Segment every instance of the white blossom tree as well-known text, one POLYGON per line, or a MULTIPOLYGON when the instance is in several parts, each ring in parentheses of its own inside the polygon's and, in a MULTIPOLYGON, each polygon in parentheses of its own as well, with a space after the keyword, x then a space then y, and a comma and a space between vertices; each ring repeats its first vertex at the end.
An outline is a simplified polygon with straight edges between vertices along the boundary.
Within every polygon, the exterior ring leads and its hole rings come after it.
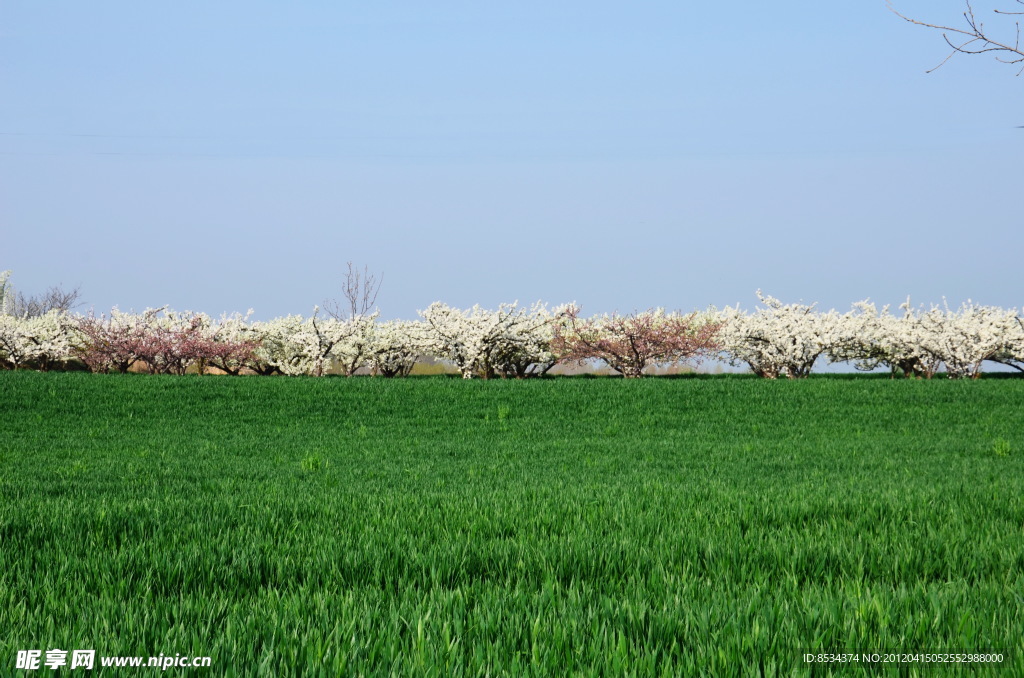
POLYGON ((991 361, 1009 366, 1019 371, 1024 372, 1024 318, 1017 316, 1017 328, 1012 331, 1006 348, 995 353, 990 359, 991 361))
POLYGON ((9 302, 10 290, 9 279, 12 271, 0 271, 0 315, 5 315, 9 314, 9 302))
POLYGON ((418 321, 402 321, 397 320, 377 323, 373 327, 373 332, 367 353, 367 362, 373 374, 386 377, 409 376, 418 357, 428 352, 429 348, 428 336, 426 323, 418 321))
POLYGON ((841 346, 850 339, 850 322, 834 310, 823 313, 815 311, 815 304, 786 304, 757 290, 757 295, 764 306, 749 314, 742 312, 738 307, 725 309, 717 314, 722 325, 718 336, 725 359, 733 366, 746 365, 759 376, 771 379, 782 377, 803 378, 809 375, 818 358, 841 346))
POLYGON ((904 313, 900 316, 891 315, 888 305, 879 311, 875 305, 867 300, 854 304, 855 312, 844 317, 851 327, 847 339, 829 352, 834 362, 848 361, 853 363, 856 369, 870 371, 882 366, 889 368, 891 376, 918 377, 931 378, 941 366, 942 360, 925 347, 925 330, 920 321, 920 314, 913 309, 909 299, 899 307, 904 313))
POLYGON ((1002 355, 1015 353, 1019 342, 1020 322, 1014 309, 1004 309, 996 307, 976 305, 969 300, 954 312, 944 303, 943 307, 933 306, 920 317, 922 347, 943 362, 950 378, 979 378, 984 360, 997 360, 1002 355))
POLYGON ((859 313, 851 319, 854 328, 852 340, 833 353, 837 360, 852 360, 857 368, 868 370, 884 365, 895 375, 930 378, 944 366, 950 378, 979 377, 985 360, 998 362, 1022 369, 1018 364, 1024 335, 1024 327, 1015 310, 974 304, 969 301, 954 311, 948 305, 913 308, 909 299, 899 307, 904 313, 900 316, 892 316, 886 307, 879 312, 874 305, 866 301, 854 305, 859 313))
POLYGON ((330 352, 330 358, 333 364, 338 365, 346 376, 351 377, 361 368, 367 366, 371 357, 371 351, 374 345, 374 337, 376 329, 376 319, 379 314, 375 312, 369 315, 356 315, 342 321, 335 321, 342 336, 336 342, 330 352))
POLYGON ((436 302, 419 313, 427 325, 427 346, 431 354, 451 361, 466 379, 476 376, 486 379, 496 376, 522 377, 542 375, 557 361, 550 352, 547 326, 553 316, 540 301, 528 308, 519 306, 517 302, 500 305, 497 310, 488 310, 477 306, 464 310, 453 308, 440 302, 436 302))
MULTIPOLYGON (((313 326, 312 322, 298 315, 289 315, 264 323, 256 324, 256 329, 262 336, 261 348, 257 350, 257 355, 265 356, 267 362, 283 375, 292 376, 312 374, 320 375, 329 364, 329 353, 334 344, 313 326)), ((331 325, 321 326, 325 329, 331 329, 331 325)))
POLYGON ((318 307, 310 318, 292 315, 265 323, 254 323, 252 329, 259 339, 259 346, 255 351, 256 360, 286 375, 302 375, 323 376, 336 362, 349 377, 365 362, 373 325, 377 314, 352 318, 346 320, 318 317, 318 307))
POLYGON ((71 358, 74 348, 80 340, 76 323, 65 313, 54 309, 44 314, 30 317, 20 317, 8 314, 0 314, 0 363, 10 369, 17 369, 29 366, 45 371, 53 368, 71 358))

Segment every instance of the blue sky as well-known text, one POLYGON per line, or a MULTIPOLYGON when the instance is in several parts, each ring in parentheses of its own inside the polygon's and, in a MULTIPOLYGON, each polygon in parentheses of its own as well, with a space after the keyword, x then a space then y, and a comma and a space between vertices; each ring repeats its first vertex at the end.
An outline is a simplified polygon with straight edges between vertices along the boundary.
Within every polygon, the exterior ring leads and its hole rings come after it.
MULTIPOLYGON (((890 13, 882 0, 771 3, 449 2, 362 3, 308 2, 46 3, 0 0, 0 269, 12 269, 14 286, 31 293, 57 283, 81 287, 84 300, 98 311, 165 305, 217 314, 254 308, 257 319, 302 312, 340 292, 347 260, 384 275, 378 303, 384 317, 411 318, 436 299, 455 305, 577 301, 586 312, 756 304, 755 290, 842 309, 867 296, 881 303, 963 301, 1021 307, 1021 212, 1024 77, 987 57, 959 57, 927 75, 947 54, 939 33, 907 24, 890 13)), ((900 10, 922 19, 959 25, 964 5, 958 0, 897 0, 900 10)), ((1001 24, 989 4, 974 6, 994 30, 1001 24)))

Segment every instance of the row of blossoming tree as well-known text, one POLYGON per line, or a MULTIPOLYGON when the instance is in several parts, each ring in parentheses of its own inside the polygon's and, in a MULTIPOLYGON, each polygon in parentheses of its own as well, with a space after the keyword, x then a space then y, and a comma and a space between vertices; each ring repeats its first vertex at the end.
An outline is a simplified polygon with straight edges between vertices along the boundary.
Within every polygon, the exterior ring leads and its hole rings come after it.
POLYGON ((227 374, 325 375, 329 370, 351 376, 359 371, 390 377, 409 375, 416 361, 427 357, 451 362, 465 378, 525 378, 545 375, 557 364, 601 362, 627 378, 641 377, 649 368, 718 359, 766 378, 803 378, 822 362, 848 362, 863 370, 887 367, 893 375, 929 378, 943 369, 950 378, 977 378, 985 361, 998 362, 1024 372, 1024 325, 1016 311, 968 303, 954 310, 944 306, 912 307, 908 301, 896 312, 860 301, 847 313, 817 311, 813 305, 786 304, 758 292, 761 303, 752 313, 736 307, 683 314, 661 310, 583 317, 578 307, 506 304, 492 310, 475 307, 465 310, 434 302, 414 321, 380 321, 377 313, 325 318, 316 309, 310 317, 292 315, 261 323, 238 314, 214 319, 201 313, 151 309, 139 313, 75 314, 56 310, 32 317, 0 313, 0 365, 8 369, 54 369, 76 364, 95 372, 126 372, 133 368, 156 373, 184 374, 188 370, 204 373, 213 368, 227 374))

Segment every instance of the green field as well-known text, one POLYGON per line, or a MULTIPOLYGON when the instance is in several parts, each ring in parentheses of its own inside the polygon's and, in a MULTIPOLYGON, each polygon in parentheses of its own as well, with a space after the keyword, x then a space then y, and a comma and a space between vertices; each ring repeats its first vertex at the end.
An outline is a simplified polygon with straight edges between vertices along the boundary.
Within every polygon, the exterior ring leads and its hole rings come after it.
MULTIPOLYGON (((176 377, 5 372, 0 384, 0 675, 46 675, 13 670, 18 649, 95 649, 98 655, 209 655, 212 668, 169 671, 181 675, 335 676, 340 675, 812 675, 802 652, 878 651, 925 652, 1002 651, 1006 660, 993 674, 1024 676, 1024 379, 902 381, 862 376, 772 382, 736 376, 643 379, 581 378, 485 382, 436 377, 403 379, 176 377)), ((865 673, 864 664, 816 668, 813 675, 865 673)), ((935 675, 935 667, 916 665, 902 675, 935 675)), ((944 671, 942 675, 982 672, 977 665, 944 671)))

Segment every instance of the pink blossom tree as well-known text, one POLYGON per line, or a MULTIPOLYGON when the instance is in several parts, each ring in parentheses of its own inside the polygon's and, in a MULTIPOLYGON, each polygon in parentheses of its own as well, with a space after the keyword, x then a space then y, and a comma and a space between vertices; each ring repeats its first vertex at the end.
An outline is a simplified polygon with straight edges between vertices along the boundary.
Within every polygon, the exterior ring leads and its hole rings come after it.
POLYGON ((123 373, 140 363, 151 373, 184 374, 192 365, 197 365, 202 374, 208 364, 231 374, 237 374, 253 360, 253 354, 258 343, 255 339, 240 338, 219 332, 204 314, 188 312, 182 313, 160 309, 150 309, 140 314, 125 314, 116 309, 108 316, 90 316, 78 318, 77 328, 81 338, 76 347, 75 354, 93 372, 117 371, 123 373))
POLYGON ((150 310, 143 313, 144 332, 136 347, 139 359, 145 363, 151 373, 183 375, 191 365, 203 359, 207 343, 204 317, 198 314, 188 313, 180 314, 168 311, 161 317, 157 316, 158 311, 150 310))
POLYGON ((626 315, 613 314, 585 319, 579 317, 580 308, 570 305, 562 313, 560 321, 556 323, 552 350, 564 360, 581 362, 592 359, 599 359, 626 378, 640 378, 646 367, 659 364, 675 364, 695 361, 720 349, 716 336, 721 323, 694 313, 689 315, 667 314, 661 309, 636 312, 626 315))
POLYGON ((255 352, 259 345, 259 341, 251 340, 235 340, 215 336, 207 337, 201 351, 202 355, 201 366, 209 365, 233 376, 239 375, 243 369, 249 368, 256 372, 256 368, 260 366, 255 357, 255 352))
POLYGON ((146 330, 140 316, 121 313, 115 308, 109 317, 91 315, 78 318, 78 328, 82 340, 76 347, 74 353, 93 372, 108 372, 114 370, 124 374, 140 359, 139 348, 144 339, 146 330))

